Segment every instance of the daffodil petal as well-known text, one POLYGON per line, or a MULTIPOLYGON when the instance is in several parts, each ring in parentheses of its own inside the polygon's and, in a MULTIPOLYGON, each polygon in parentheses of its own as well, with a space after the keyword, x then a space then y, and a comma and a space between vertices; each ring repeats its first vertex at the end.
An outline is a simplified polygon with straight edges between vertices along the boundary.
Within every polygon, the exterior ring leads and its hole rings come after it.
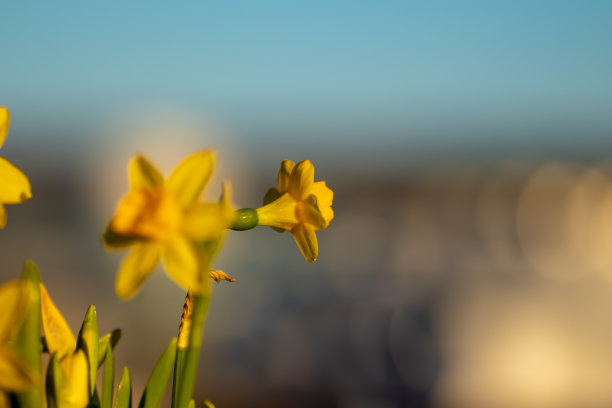
POLYGON ((290 176, 295 166, 294 162, 290 160, 283 160, 280 166, 277 179, 279 193, 282 194, 286 193, 288 190, 290 176))
POLYGON ((155 267, 159 259, 161 252, 160 248, 156 243, 146 243, 135 244, 123 261, 121 265, 116 279, 115 290, 117 294, 120 298, 127 299, 133 297, 139 290, 143 282, 155 267))
POLYGON ((270 188, 266 193, 263 199, 263 205, 266 205, 274 201, 279 198, 282 195, 277 188, 270 188))
POLYGON ((232 199, 233 195, 231 183, 227 181, 225 181, 222 185, 222 193, 219 202, 219 204, 226 208, 229 208, 231 211, 233 206, 232 203, 232 199))
POLYGON ((202 283, 199 275, 200 265, 197 251, 193 244, 188 239, 179 236, 170 241, 166 246, 162 257, 162 261, 165 271, 169 277, 185 290, 192 289, 195 293, 201 289, 202 283))
POLYGON ((315 195, 311 194, 304 200, 298 203, 296 209, 296 214, 298 219, 302 222, 308 223, 313 226, 315 230, 320 230, 325 228, 327 224, 320 210, 317 205, 317 199, 315 195))
POLYGON ((184 222, 184 230, 189 237, 196 241, 204 241, 217 238, 232 222, 234 218, 234 213, 230 208, 218 203, 198 203, 191 207, 189 212, 185 215, 184 222))
POLYGON ((289 193, 285 193, 280 197, 269 204, 257 209, 258 225, 270 226, 287 230, 291 230, 299 221, 296 217, 296 210, 297 202, 289 193))
POLYGON ((6 210, 2 203, 0 203, 0 229, 3 229, 6 225, 7 219, 7 215, 6 210))
POLYGON ((290 176, 288 186, 288 192, 298 201, 304 200, 309 194, 314 182, 314 167, 309 160, 305 160, 298 163, 293 169, 290 176))
POLYGON ((4 345, 0 345, 0 390, 4 390, 14 392, 21 392, 26 390, 35 384, 35 377, 26 363, 19 355, 17 352, 4 345))
POLYGON ((3 144, 7 134, 10 120, 10 114, 8 110, 4 107, 0 107, 0 148, 1 148, 3 144))
POLYGON ((110 223, 108 224, 102 236, 103 241, 105 248, 110 250, 115 249, 122 249, 130 246, 142 239, 143 238, 138 237, 123 235, 116 232, 112 229, 110 223))
POLYGON ((28 286, 22 281, 15 280, 4 283, 0 288, 0 343, 5 343, 13 338, 20 326, 27 313, 27 307, 29 303, 29 297, 28 286))
POLYGON ((39 283, 40 287, 42 320, 43 332, 45 336, 45 341, 50 354, 57 352, 59 359, 74 352, 76 348, 76 339, 64 318, 53 302, 43 284, 39 283))
POLYGON ((306 224, 300 223, 294 227, 291 231, 294 238, 303 255, 308 262, 314 262, 318 256, 318 244, 314 229, 306 224))
POLYGON ((78 350, 77 352, 68 354, 64 358, 60 359, 59 363, 64 375, 62 377, 62 384, 60 384, 60 398, 63 402, 58 406, 64 406, 72 408, 85 407, 89 404, 89 369, 87 359, 83 350, 78 350))
POLYGON ((172 191, 184 209, 189 206, 200 196, 212 173, 215 160, 213 151, 207 150, 192 153, 180 162, 170 175, 167 181, 167 188, 172 191))
POLYGON ((23 172, 13 165, 7 160, 1 157, 0 158, 0 203, 15 204, 25 202, 32 197, 31 187, 28 179, 23 172))
POLYGON ((141 155, 137 155, 131 159, 128 165, 128 176, 131 189, 143 189, 162 186, 163 184, 163 178, 161 174, 147 158, 141 155))
POLYGON ((333 199, 333 191, 327 186, 325 181, 319 181, 314 183, 310 193, 313 194, 317 197, 317 204, 320 211, 327 224, 333 219, 334 213, 332 209, 333 199))

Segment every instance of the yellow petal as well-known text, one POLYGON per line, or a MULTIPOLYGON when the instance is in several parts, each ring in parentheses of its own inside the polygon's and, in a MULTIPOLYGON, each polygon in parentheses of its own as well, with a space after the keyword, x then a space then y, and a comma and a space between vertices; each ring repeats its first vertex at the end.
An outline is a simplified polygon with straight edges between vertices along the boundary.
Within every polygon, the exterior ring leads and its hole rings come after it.
POLYGON ((31 187, 28 179, 21 171, 7 160, 1 157, 0 158, 0 203, 16 204, 24 202, 31 198, 31 187))
POLYGON ((286 193, 288 190, 290 176, 295 166, 294 162, 290 160, 283 160, 281 163, 277 178, 278 188, 279 193, 282 194, 286 193))
POLYGON ((7 215, 6 210, 2 204, 1 202, 0 205, 0 229, 3 229, 6 225, 7 219, 7 215))
POLYGON ((186 234, 195 241, 204 241, 217 238, 222 232, 230 226, 235 216, 233 210, 225 205, 218 203, 197 203, 190 208, 189 212, 185 215, 183 228, 186 234))
POLYGON ((302 222, 307 223, 314 227, 315 230, 320 230, 325 228, 327 224, 321 213, 321 212, 317 205, 317 199, 315 195, 311 194, 304 200, 298 203, 296 209, 296 215, 298 219, 302 222))
POLYGON ((291 231, 296 242, 301 251, 305 258, 309 262, 314 262, 318 255, 318 244, 314 229, 306 224, 297 224, 291 231))
POLYGON ((61 402, 57 405, 72 408, 85 408, 89 402, 89 369, 87 359, 83 350, 78 350, 77 352, 68 354, 58 362, 63 372, 62 381, 60 385, 60 396, 61 402))
POLYGON ((10 120, 10 114, 8 110, 4 107, 0 107, 0 146, 1 148, 3 144, 7 134, 10 120))
POLYGON ((17 352, 4 345, 0 345, 0 390, 15 392, 21 392, 26 390, 35 384, 35 377, 26 363, 19 355, 17 352))
POLYGON ((192 204, 201 194, 212 173, 214 166, 214 153, 210 150, 206 150, 193 153, 181 161, 171 174, 168 179, 166 184, 168 189, 173 192, 175 196, 183 207, 186 208, 192 204))
POLYGON ((289 179, 288 192, 298 201, 304 200, 309 194, 314 182, 314 167, 308 159, 300 162, 294 167, 289 179))
POLYGON ((74 352, 76 348, 76 339, 73 334, 64 318, 51 299, 44 285, 40 282, 42 320, 43 332, 45 336, 45 341, 50 354, 57 352, 59 359, 74 352))
POLYGON ((272 202, 277 199, 282 195, 277 188, 270 188, 266 193, 263 199, 263 205, 266 205, 272 202))
POLYGON ((222 192, 219 204, 233 211, 232 198, 233 196, 231 183, 227 181, 225 181, 222 185, 222 192))
POLYGON ((153 166, 148 159, 141 155, 137 155, 131 159, 128 165, 128 175, 130 187, 132 189, 145 189, 155 187, 163 186, 163 178, 159 171, 153 166))
POLYGON ((233 282, 236 280, 232 278, 231 277, 221 270, 210 269, 209 273, 210 277, 217 282, 219 282, 222 280, 233 282))
POLYGON ((121 264, 116 280, 115 291, 120 298, 127 299, 133 297, 139 290, 143 282, 155 267, 160 257, 161 249, 157 244, 145 242, 146 243, 135 244, 121 264))
POLYGON ((0 288, 0 343, 5 343, 13 338, 20 326, 27 313, 27 309, 29 304, 29 297, 28 286, 21 281, 15 280, 4 283, 0 288))
POLYGON ((199 274, 200 268, 200 264, 197 251, 193 244, 185 237, 177 236, 169 242, 166 246, 162 257, 162 261, 166 274, 180 286, 185 290, 191 289, 196 293, 200 292, 202 288, 202 280, 199 274))
POLYGON ((319 181, 314 183, 311 193, 317 197, 317 204, 320 211, 327 224, 333 219, 334 213, 332 209, 333 197, 333 191, 327 187, 325 181, 319 181))
POLYGON ((141 240, 141 238, 132 236, 123 235, 116 232, 112 230, 110 223, 109 223, 106 228, 102 235, 103 243, 106 249, 110 250, 115 249, 123 249, 132 245, 141 240))
POLYGON ((258 225, 270 226, 280 228, 287 230, 291 230, 300 221, 296 217, 296 210, 297 202, 289 193, 285 193, 280 197, 269 204, 259 208, 256 210, 258 217, 258 225))

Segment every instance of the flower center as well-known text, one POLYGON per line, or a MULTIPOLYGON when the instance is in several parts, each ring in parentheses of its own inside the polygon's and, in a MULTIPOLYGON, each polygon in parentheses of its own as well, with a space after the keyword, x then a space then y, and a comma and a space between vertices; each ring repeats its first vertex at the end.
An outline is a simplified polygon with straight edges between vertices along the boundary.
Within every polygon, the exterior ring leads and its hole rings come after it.
POLYGON ((183 216, 180 206, 174 196, 162 189, 139 189, 131 191, 119 201, 116 213, 111 222, 111 229, 120 234, 138 236, 164 242, 170 239, 181 228, 183 216))

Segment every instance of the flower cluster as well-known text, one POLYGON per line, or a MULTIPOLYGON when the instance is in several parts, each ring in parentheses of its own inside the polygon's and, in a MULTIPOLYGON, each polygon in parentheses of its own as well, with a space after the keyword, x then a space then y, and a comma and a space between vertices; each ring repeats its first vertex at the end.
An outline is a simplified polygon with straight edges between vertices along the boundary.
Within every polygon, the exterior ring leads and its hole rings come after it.
MULTIPOLYGON (((219 201, 206 201, 200 198, 214 170, 215 156, 211 149, 191 153, 180 162, 166 179, 144 155, 133 156, 127 167, 129 190, 120 200, 103 234, 103 244, 108 250, 129 249, 116 275, 115 293, 124 300, 135 296, 146 279, 160 262, 167 276, 187 293, 177 338, 172 338, 152 371, 140 400, 140 407, 158 407, 172 374, 172 408, 196 407, 193 394, 204 325, 212 289, 211 280, 235 282, 224 271, 212 268, 228 230, 246 230, 259 226, 269 226, 280 232, 290 230, 304 258, 313 263, 318 255, 318 243, 315 232, 327 228, 334 216, 332 209, 333 194, 324 181, 314 181, 314 166, 307 160, 296 163, 285 159, 281 164, 277 179, 277 187, 267 190, 262 208, 233 209, 230 184, 224 183, 219 201)), ((76 408, 132 407, 132 392, 129 370, 125 366, 117 388, 114 387, 114 349, 122 332, 118 330, 99 337, 95 306, 87 308, 79 333, 75 336, 43 285, 37 267, 31 262, 26 262, 21 279, 0 285, 0 408, 15 406, 27 408, 41 407, 76 408), (49 355, 46 371, 42 367, 42 353, 49 355), (103 366, 102 379, 97 376, 103 366)), ((6 225, 5 204, 22 203, 31 197, 30 183, 24 173, 0 157, 0 229, 6 225)), ((0 147, 5 140, 9 123, 8 109, 0 107, 0 147)), ((214 407, 206 400, 202 406, 214 407)))

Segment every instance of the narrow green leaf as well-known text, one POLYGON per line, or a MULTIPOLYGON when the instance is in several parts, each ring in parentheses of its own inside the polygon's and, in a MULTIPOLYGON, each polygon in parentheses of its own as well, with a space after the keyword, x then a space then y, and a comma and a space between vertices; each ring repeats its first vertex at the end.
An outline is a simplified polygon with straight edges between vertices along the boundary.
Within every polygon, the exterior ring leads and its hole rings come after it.
POLYGON ((106 347, 106 354, 104 360, 103 378, 102 385, 102 395, 101 408, 111 408, 114 388, 114 359, 112 349, 112 347, 106 347))
POLYGON ((130 375, 127 367, 124 367, 121 379, 120 380, 116 396, 114 408, 131 408, 132 405, 131 400, 132 395, 130 375))
POLYGON ((62 379, 62 372, 57 357, 57 353, 54 353, 49 360, 49 364, 47 369, 46 382, 46 390, 47 404, 48 408, 59 408, 60 391, 60 387, 62 379))
POLYGON ((182 381, 182 376, 184 367, 184 363, 187 350, 184 348, 177 347, 177 356, 175 361, 174 372, 173 384, 172 403, 172 408, 178 407, 178 397, 179 393, 180 385, 182 381))
POLYGON ((154 408, 158 407, 162 399, 166 386, 171 374, 174 365, 177 352, 177 338, 175 337, 170 342, 162 354, 155 366, 148 380, 139 405, 139 408, 154 408))
POLYGON ((28 313, 21 327, 14 344, 20 354, 26 362, 38 380, 38 384, 27 391, 17 394, 17 398, 21 407, 38 407, 43 406, 42 345, 40 340, 41 332, 41 319, 40 292, 39 286, 40 278, 39 272, 34 262, 30 261, 26 261, 23 268, 21 279, 28 285, 30 297, 28 308, 28 313))
POLYGON ((98 367, 98 361, 99 337, 96 313, 96 309, 94 305, 90 305, 85 315, 77 340, 77 349, 81 349, 84 351, 88 361, 89 367, 89 380, 90 396, 92 396, 94 392, 96 384, 96 375, 98 367))
POLYGON ((215 408, 215 406, 211 401, 207 400, 206 400, 202 402, 202 408, 215 408))
POLYGON ((195 408, 195 401, 192 399, 191 399, 188 404, 187 408, 195 408))
POLYGON ((94 390, 94 393, 90 400, 88 406, 87 404, 87 408, 101 408, 101 403, 98 395, 97 390, 94 390))
POLYGON ((108 333, 99 339, 98 358, 98 369, 104 361, 106 354, 106 350, 109 345, 114 349, 116 345, 121 337, 122 333, 120 329, 114 329, 112 332, 108 333))

